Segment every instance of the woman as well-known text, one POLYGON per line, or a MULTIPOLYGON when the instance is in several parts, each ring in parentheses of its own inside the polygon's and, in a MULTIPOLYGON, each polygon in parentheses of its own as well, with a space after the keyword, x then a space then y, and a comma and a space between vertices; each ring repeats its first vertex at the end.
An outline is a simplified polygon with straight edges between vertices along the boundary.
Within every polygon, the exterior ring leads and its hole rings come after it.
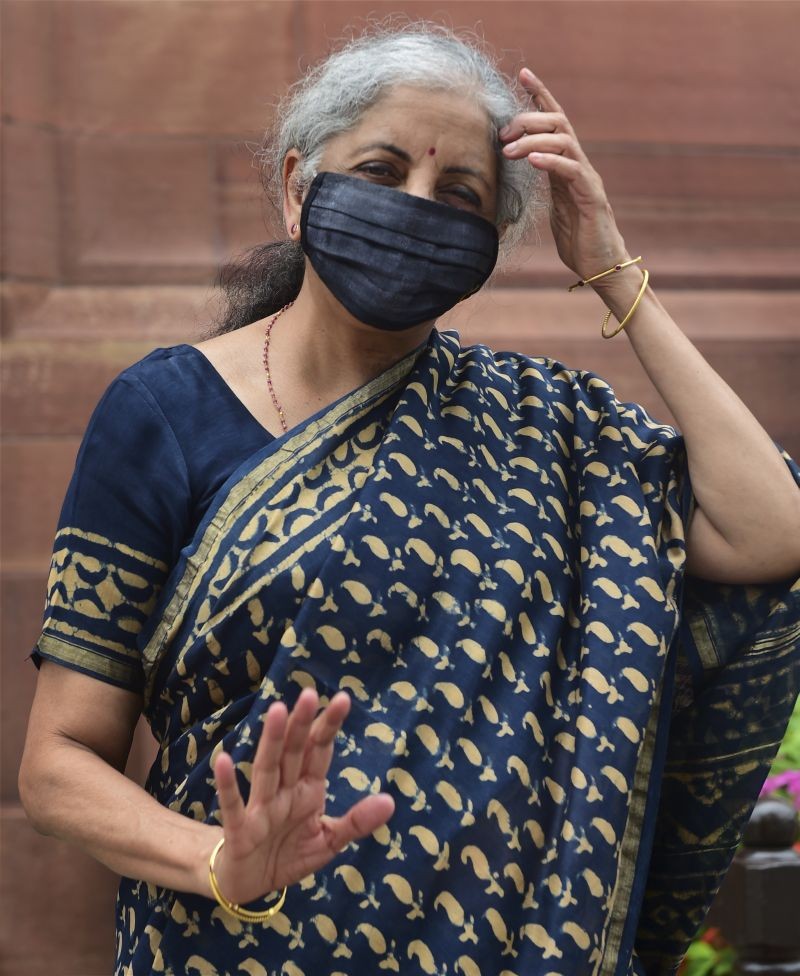
POLYGON ((115 380, 91 420, 65 504, 55 547, 44 630, 34 656, 41 667, 19 787, 36 827, 74 842, 123 875, 118 904, 116 973, 564 973, 665 973, 673 971, 732 855, 791 711, 798 679, 797 575, 800 568, 800 499, 791 464, 672 322, 619 233, 602 186, 560 105, 529 69, 519 75, 530 104, 521 104, 484 54, 442 29, 415 25, 367 34, 324 61, 290 92, 269 154, 280 184, 288 242, 255 251, 250 266, 228 277, 231 311, 219 335, 198 345, 156 351, 115 380), (683 431, 657 424, 595 377, 549 360, 468 347, 434 329, 435 318, 486 282, 499 251, 520 235, 548 178, 552 197, 551 223, 562 260, 609 308, 603 333, 622 329, 683 431), (144 791, 122 777, 134 725, 143 710, 161 747, 144 791))

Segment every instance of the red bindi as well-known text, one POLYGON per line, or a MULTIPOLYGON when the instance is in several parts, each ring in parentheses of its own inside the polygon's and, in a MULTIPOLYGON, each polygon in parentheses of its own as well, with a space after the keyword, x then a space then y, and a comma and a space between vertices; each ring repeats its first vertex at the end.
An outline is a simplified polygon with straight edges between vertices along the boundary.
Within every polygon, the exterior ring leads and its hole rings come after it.
POLYGON ((430 149, 429 147, 428 153, 431 157, 436 154, 436 150, 435 147, 431 147, 430 149))

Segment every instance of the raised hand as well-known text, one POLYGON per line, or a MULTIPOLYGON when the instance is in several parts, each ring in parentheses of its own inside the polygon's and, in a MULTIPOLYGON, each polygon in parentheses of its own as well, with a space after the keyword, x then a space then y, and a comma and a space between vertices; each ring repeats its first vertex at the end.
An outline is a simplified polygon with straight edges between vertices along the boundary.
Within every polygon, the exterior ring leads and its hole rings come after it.
POLYGON ((623 238, 619 231, 601 179, 584 152, 569 120, 560 105, 538 77, 525 67, 520 73, 520 81, 531 97, 536 107, 531 111, 520 113, 499 133, 507 158, 526 159, 532 166, 548 173, 552 202, 550 221, 559 255, 566 265, 581 278, 591 276, 629 258, 623 238))
POLYGON ((387 821, 394 811, 394 799, 387 793, 374 794, 358 801, 341 817, 333 818, 324 814, 327 772, 333 755, 335 738, 351 707, 347 692, 337 692, 316 719, 319 700, 315 690, 307 688, 303 690, 290 714, 283 702, 273 702, 266 714, 253 765, 250 798, 245 806, 238 788, 233 761, 228 754, 221 752, 213 766, 226 841, 216 860, 215 871, 221 892, 234 903, 243 904, 282 889, 324 866, 351 841, 366 836, 387 821))

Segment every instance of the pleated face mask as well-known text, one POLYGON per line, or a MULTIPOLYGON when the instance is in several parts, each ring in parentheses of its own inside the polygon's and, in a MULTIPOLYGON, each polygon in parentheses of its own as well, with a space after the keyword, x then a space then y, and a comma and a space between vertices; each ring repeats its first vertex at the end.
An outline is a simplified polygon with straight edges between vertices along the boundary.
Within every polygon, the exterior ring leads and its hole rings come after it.
POLYGON ((318 276, 342 305, 361 322, 385 330, 402 330, 436 318, 483 286, 497 262, 498 234, 494 224, 473 213, 358 178, 325 171, 315 177, 304 200, 301 216, 302 246, 318 276))

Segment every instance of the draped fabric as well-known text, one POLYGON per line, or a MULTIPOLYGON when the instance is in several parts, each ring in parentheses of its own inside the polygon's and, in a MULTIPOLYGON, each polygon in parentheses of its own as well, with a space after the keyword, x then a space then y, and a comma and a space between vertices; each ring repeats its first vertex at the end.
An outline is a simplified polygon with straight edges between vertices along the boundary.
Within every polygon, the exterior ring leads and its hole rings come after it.
POLYGON ((207 899, 123 878, 118 902, 117 973, 284 974, 395 972, 541 975, 673 973, 728 864, 792 710, 800 668, 800 586, 718 587, 684 580, 685 534, 694 506, 681 436, 634 405, 620 403, 601 379, 548 360, 460 345, 456 334, 433 332, 427 346, 281 438, 257 448, 221 485, 165 582, 136 639, 146 716, 161 747, 146 787, 163 805, 200 821, 218 821, 211 768, 220 748, 232 754, 245 797, 263 714, 276 698, 291 707, 303 687, 316 687, 323 702, 344 688, 353 701, 330 767, 326 812, 337 817, 368 792, 391 791, 397 808, 389 822, 289 889, 284 906, 268 926, 244 926, 207 899))
POLYGON ((672 973, 700 924, 735 853, 758 794, 783 737, 800 688, 800 582, 759 587, 720 586, 689 579, 683 603, 685 630, 679 649, 688 666, 685 694, 678 695, 670 728, 654 841, 635 944, 650 976, 672 973))

